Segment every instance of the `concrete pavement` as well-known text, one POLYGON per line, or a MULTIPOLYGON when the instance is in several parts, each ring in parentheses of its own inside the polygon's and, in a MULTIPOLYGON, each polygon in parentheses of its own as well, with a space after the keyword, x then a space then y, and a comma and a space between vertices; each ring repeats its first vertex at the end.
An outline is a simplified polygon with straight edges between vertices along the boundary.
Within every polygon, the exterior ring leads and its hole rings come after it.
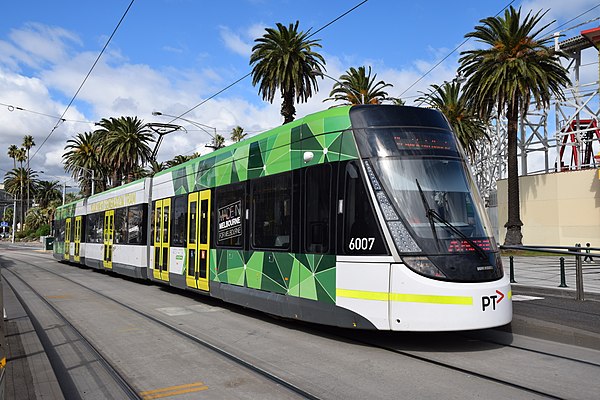
MULTIPOLYGON (((514 282, 512 287, 518 289, 531 288, 536 289, 551 290, 553 294, 557 294, 575 298, 576 285, 575 268, 575 256, 564 256, 566 285, 568 287, 559 287, 561 282, 560 256, 514 256, 513 259, 515 284, 514 282)), ((600 299, 600 259, 596 258, 589 262, 583 262, 583 278, 584 294, 589 295, 586 299, 600 299)), ((503 256, 502 259, 504 267, 506 273, 509 273, 510 263, 510 256, 503 256)))

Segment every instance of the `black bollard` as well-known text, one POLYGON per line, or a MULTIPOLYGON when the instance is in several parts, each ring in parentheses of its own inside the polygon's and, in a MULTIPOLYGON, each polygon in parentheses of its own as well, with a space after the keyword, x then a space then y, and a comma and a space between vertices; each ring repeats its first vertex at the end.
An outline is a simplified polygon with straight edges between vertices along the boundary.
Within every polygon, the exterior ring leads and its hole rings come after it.
POLYGON ((564 257, 560 257, 560 283, 559 287, 564 288, 568 287, 566 283, 565 268, 565 261, 564 257))
POLYGON ((510 283, 518 283, 515 281, 514 274, 514 258, 515 257, 511 256, 509 258, 509 267, 510 279, 510 283))

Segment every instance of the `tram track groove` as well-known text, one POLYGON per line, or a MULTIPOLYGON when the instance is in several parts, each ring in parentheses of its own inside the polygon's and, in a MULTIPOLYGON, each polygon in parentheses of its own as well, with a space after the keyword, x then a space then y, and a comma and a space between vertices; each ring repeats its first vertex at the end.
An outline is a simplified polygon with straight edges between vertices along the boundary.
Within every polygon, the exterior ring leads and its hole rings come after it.
POLYGON ((345 340, 352 340, 360 344, 366 345, 401 355, 409 358, 455 371, 470 376, 472 376, 509 387, 540 396, 544 398, 562 400, 565 398, 558 396, 521 385, 517 384, 498 378, 487 375, 471 370, 444 362, 418 355, 408 351, 400 350, 378 344, 371 341, 353 339, 353 338, 343 336, 345 340))
MULTIPOLYGON (((348 341, 401 355, 408 358, 460 373, 468 376, 472 376, 521 391, 546 398, 557 399, 564 399, 562 397, 546 392, 482 373, 466 368, 416 354, 410 351, 396 349, 367 340, 361 340, 354 337, 333 333, 329 333, 329 335, 338 337, 348 341)), ((238 357, 211 344, 197 337, 153 316, 134 309, 130 306, 108 296, 87 287, 59 273, 47 269, 31 263, 25 262, 28 264, 83 287, 112 301, 145 317, 174 331, 181 335, 214 351, 228 358, 232 357, 239 359, 238 357)), ((551 357, 594 367, 600 367, 600 365, 596 363, 524 347, 492 340, 463 335, 462 337, 484 343, 494 344, 520 351, 534 353, 542 356, 551 357)), ((35 255, 35 258, 48 259, 45 257, 35 255)), ((311 395, 307 398, 316 399, 317 397, 311 395)))
POLYGON ((207 341, 149 314, 145 312, 138 310, 133 307, 96 290, 95 290, 65 276, 32 263, 20 259, 20 262, 26 264, 50 274, 66 280, 108 300, 132 312, 164 327, 196 344, 200 345, 257 374, 268 380, 284 387, 294 393, 304 398, 311 400, 320 400, 320 397, 314 395, 306 391, 278 376, 217 346, 212 344, 207 341))
MULTIPOLYGON (((79 341, 96 357, 96 359, 104 369, 113 379, 116 384, 122 389, 127 398, 137 400, 143 400, 137 391, 96 347, 50 302, 20 276, 19 274, 12 271, 12 268, 3 267, 2 269, 10 273, 25 286, 39 299, 77 336, 79 341)), ((13 292, 30 319, 48 357, 53 369, 57 375, 58 382, 63 392, 69 399, 74 398, 83 398, 79 395, 79 391, 74 383, 61 359, 44 330, 40 322, 36 317, 22 295, 16 289, 14 285, 9 279, 4 279, 13 292)))

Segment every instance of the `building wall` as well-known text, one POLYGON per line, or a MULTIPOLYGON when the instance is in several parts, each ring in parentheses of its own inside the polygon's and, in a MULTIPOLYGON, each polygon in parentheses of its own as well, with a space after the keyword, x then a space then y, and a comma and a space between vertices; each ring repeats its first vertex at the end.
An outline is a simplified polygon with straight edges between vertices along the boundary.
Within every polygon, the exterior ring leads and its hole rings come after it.
MULTIPOLYGON (((576 243, 583 243, 590 242, 593 247, 600 247, 600 170, 591 170, 572 171, 520 177, 520 195, 523 241, 524 245, 551 245, 572 246, 576 243)), ((507 199, 507 180, 499 180, 498 185, 498 220, 500 243, 504 242, 506 231, 505 224, 508 216, 507 199)))

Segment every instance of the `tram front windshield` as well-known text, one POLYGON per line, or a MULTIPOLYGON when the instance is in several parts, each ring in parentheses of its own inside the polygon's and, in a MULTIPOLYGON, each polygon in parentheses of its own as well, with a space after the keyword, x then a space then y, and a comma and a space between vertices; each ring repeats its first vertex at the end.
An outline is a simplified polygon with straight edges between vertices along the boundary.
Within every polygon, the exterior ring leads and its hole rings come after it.
POLYGON ((451 132, 444 130, 421 128, 380 128, 364 130, 362 137, 363 147, 367 147, 374 170, 398 212, 422 249, 428 253, 446 254, 472 250, 469 240, 485 251, 496 250, 484 209, 477 195, 477 190, 467 166, 451 132))

